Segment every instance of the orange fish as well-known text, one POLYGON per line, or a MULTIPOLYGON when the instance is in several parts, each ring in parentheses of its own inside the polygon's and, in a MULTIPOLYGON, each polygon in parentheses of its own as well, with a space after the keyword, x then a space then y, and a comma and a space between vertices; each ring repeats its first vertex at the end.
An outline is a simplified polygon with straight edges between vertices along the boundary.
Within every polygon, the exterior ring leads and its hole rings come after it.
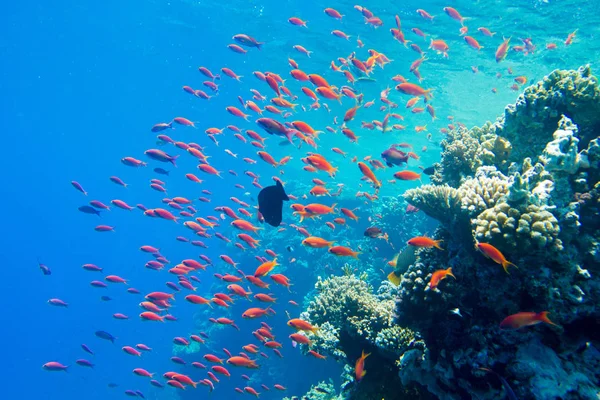
POLYGON ((239 367, 252 368, 259 368, 255 361, 248 358, 243 357, 239 356, 234 356, 229 358, 226 362, 231 365, 239 367))
POLYGON ((323 86, 319 87, 317 87, 316 90, 317 94, 327 99, 334 100, 338 100, 341 104, 341 95, 335 93, 331 88, 323 86))
POLYGON ((377 189, 381 187, 381 182, 377 179, 372 171, 369 167, 369 166, 362 162, 358 162, 358 165, 360 170, 363 174, 366 177, 372 182, 376 189, 377 189))
POLYGON ((277 259, 275 257, 275 259, 271 261, 267 261, 263 263, 257 268, 255 272, 254 277, 259 278, 266 275, 273 270, 274 267, 278 265, 277 263, 277 259))
POLYGON ((455 280, 456 278, 452 273, 452 268, 447 268, 449 269, 443 269, 435 271, 432 275, 429 285, 430 289, 434 289, 438 287, 439 282, 449 276, 453 277, 455 280))
POLYGON ((510 36, 508 39, 504 39, 503 43, 497 48, 495 55, 496 62, 498 63, 504 59, 506 57, 509 46, 510 40, 510 36))
POLYGON ((317 332, 319 328, 312 325, 308 322, 300 319, 290 319, 287 323, 287 325, 297 330, 298 331, 310 331, 314 333, 316 333, 317 332))
POLYGON ((359 381, 366 375, 366 371, 364 368, 365 359, 372 353, 365 353, 363 349, 361 357, 356 361, 355 368, 355 372, 356 380, 359 381))
POLYGON ((429 248, 434 247, 443 250, 439 244, 443 241, 441 240, 435 240, 425 236, 420 236, 412 238, 406 243, 409 245, 417 247, 422 247, 429 248))
POLYGON ((406 171, 399 171, 394 174, 394 178, 401 180, 420 180, 421 176, 422 175, 414 172, 405 170, 406 171))
POLYGON ((429 48, 436 50, 438 53, 442 53, 445 58, 448 58, 448 53, 449 47, 447 43, 444 40, 438 39, 437 40, 431 39, 429 48))
POLYGON ((239 219, 232 221, 230 225, 231 225, 237 228, 237 229, 256 232, 263 228, 256 227, 251 224, 251 223, 242 219, 239 219))
POLYGON ((576 30, 569 34, 566 40, 565 41, 565 45, 567 46, 571 45, 573 40, 575 37, 576 33, 578 30, 577 28, 576 30))
POLYGON ((544 311, 539 313, 531 312, 522 312, 508 316, 500 324, 500 329, 510 329, 514 330, 519 329, 523 327, 536 325, 542 322, 552 325, 559 326, 548 319, 549 311, 544 311))
POLYGON ((314 187, 308 192, 312 195, 317 196, 330 195, 329 191, 325 187, 318 185, 314 187))
POLYGON ((469 46, 479 51, 480 50, 484 47, 480 45, 476 39, 470 36, 464 36, 464 39, 469 46))
POLYGON ((257 318, 270 314, 268 313, 274 313, 274 311, 270 308, 263 309, 261 308, 250 308, 245 311, 242 315, 243 319, 244 318, 250 319, 257 318))
POLYGON ((311 236, 306 238, 302 241, 302 245, 313 248, 318 248, 331 247, 334 242, 335 241, 328 241, 319 237, 317 237, 311 236))
POLYGON ((430 98, 432 89, 426 90, 419 86, 415 84, 407 83, 399 83, 395 88, 402 93, 411 95, 416 96, 422 96, 426 99, 430 98))
POLYGON ((508 261, 504 256, 498 249, 491 245, 486 243, 477 243, 476 248, 482 252, 485 256, 491 259, 502 266, 508 275, 508 266, 513 266, 518 268, 516 265, 508 261))
POLYGON ((356 252, 351 249, 347 247, 341 246, 335 246, 329 248, 328 252, 337 256, 350 256, 354 258, 358 259, 358 255, 362 253, 356 252))

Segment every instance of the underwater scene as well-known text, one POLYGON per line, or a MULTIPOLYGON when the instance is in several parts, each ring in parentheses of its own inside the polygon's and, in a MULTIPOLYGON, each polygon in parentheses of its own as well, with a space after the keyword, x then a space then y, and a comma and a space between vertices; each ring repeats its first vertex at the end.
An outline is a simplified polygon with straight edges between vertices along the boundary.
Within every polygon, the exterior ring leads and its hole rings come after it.
POLYGON ((5 4, 1 39, 4 140, 2 167, 3 240, 1 244, 4 312, 2 379, 4 399, 145 399, 149 400, 246 399, 278 400, 600 399, 600 12, 600 0, 437 0, 415 1, 275 0, 66 1, 16 1, 5 4))

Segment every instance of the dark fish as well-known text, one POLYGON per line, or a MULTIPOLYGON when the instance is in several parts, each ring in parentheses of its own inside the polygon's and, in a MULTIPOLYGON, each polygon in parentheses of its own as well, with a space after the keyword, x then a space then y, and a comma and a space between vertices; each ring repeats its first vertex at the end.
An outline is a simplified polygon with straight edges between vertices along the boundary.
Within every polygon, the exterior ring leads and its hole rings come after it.
POLYGON ((95 334, 97 337, 102 339, 110 341, 111 341, 113 344, 116 338, 112 335, 109 333, 105 331, 96 331, 95 334))
POLYGON ((145 397, 141 391, 137 390, 134 392, 140 397, 144 399, 145 399, 145 397))
POLYGON ((44 275, 51 275, 52 272, 51 271, 49 267, 39 262, 39 258, 38 260, 38 265, 40 269, 44 275))
POLYGON ((435 168, 434 166, 430 166, 430 167, 425 168, 422 170, 424 174, 429 175, 433 175, 435 172, 435 168))
POLYGON ((165 175, 169 175, 169 171, 162 168, 154 168, 154 172, 155 172, 159 174, 165 175))
POLYGON ((104 295, 102 297, 101 295, 101 300, 106 301, 111 301, 112 299, 111 297, 104 295))
POLYGON ((516 395, 504 377, 503 377, 494 371, 490 369, 486 368, 478 368, 481 370, 488 372, 490 372, 497 376, 505 390, 508 399, 511 400, 518 400, 517 396, 516 395))
POLYGON ((177 364, 185 365, 186 363, 182 358, 174 356, 175 357, 171 357, 171 361, 177 364))
POLYGON ((372 238, 376 238, 380 236, 382 234, 382 230, 380 228, 376 227, 370 227, 366 229, 364 233, 364 236, 372 238))
POLYGON ((409 158, 408 154, 397 149, 393 147, 388 148, 388 149, 381 153, 381 156, 386 163, 388 167, 396 166, 400 166, 407 163, 409 158))
POLYGON ((131 390, 126 390, 124 393, 128 396, 133 397, 137 397, 137 393, 135 391, 131 390))
POLYGON ((172 123, 157 123, 159 124, 155 124, 151 129, 152 132, 159 132, 169 128, 173 129, 172 127, 172 123))
POLYGON ((293 252, 294 250, 293 246, 289 245, 286 247, 286 248, 288 252, 293 252))
POLYGON ((94 355, 94 352, 85 344, 81 344, 81 348, 86 352, 92 355, 94 355))
POLYGON ((315 391, 322 393, 324 393, 328 394, 330 393, 326 390, 322 388, 318 387, 317 388, 316 386, 315 391))
POLYGON ((114 383, 111 382, 110 384, 109 382, 107 386, 110 388, 115 388, 119 386, 118 384, 114 383))
POLYGON ((73 187, 85 195, 87 195, 87 192, 83 189, 82 185, 75 181, 72 181, 71 183, 73 187))
POLYGON ((150 381, 151 384, 156 387, 162 388, 165 386, 158 381, 153 379, 153 380, 150 381))
POLYGON ((267 223, 273 227, 277 227, 281 224, 282 220, 283 201, 290 201, 280 181, 276 181, 276 185, 266 187, 261 190, 258 195, 259 211, 267 223))
POLYGON ((79 211, 85 213, 90 214, 94 214, 100 216, 100 211, 99 211, 93 207, 86 205, 78 208, 79 211))
POLYGON ((76 364, 80 365, 81 366, 93 368, 95 366, 91 362, 85 359, 78 359, 77 361, 76 359, 76 364))

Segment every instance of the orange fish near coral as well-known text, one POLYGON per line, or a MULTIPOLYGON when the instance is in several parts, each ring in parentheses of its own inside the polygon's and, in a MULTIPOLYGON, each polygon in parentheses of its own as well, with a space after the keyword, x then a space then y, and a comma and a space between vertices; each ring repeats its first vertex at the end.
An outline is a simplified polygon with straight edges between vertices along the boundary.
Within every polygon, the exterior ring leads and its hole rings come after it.
POLYGON ((548 316, 549 312, 548 311, 544 311, 539 313, 531 312, 522 312, 508 316, 500 324, 500 329, 510 329, 514 330, 519 329, 523 327, 536 325, 543 322, 551 325, 558 326, 558 325, 549 320, 548 316))
POLYGON ((353 257, 357 259, 360 252, 356 252, 351 249, 347 247, 341 246, 336 246, 329 248, 328 252, 337 256, 349 256, 353 257))
POLYGON ((359 381, 366 375, 366 371, 364 368, 365 359, 372 353, 365 353, 364 350, 363 350, 360 358, 356 361, 355 368, 355 372, 356 380, 359 381))
POLYGON ((319 248, 330 247, 333 245, 334 241, 328 241, 319 237, 317 237, 312 236, 304 239, 302 242, 303 245, 308 247, 315 248, 319 248))
POLYGON ((439 282, 449 276, 453 277, 455 280, 456 278, 452 273, 452 268, 449 268, 444 270, 445 269, 435 271, 432 275, 429 285, 430 289, 436 289, 439 284, 439 282))
POLYGON ((485 256, 491 259, 502 266, 508 275, 508 266, 513 266, 518 268, 516 265, 508 261, 504 256, 498 249, 491 245, 486 243, 477 243, 476 248, 482 252, 485 256))
POLYGON ((442 249, 439 244, 443 241, 441 240, 435 240, 425 236, 420 236, 410 239, 407 243, 408 245, 416 247, 423 247, 428 248, 435 247, 441 250, 444 250, 442 249))

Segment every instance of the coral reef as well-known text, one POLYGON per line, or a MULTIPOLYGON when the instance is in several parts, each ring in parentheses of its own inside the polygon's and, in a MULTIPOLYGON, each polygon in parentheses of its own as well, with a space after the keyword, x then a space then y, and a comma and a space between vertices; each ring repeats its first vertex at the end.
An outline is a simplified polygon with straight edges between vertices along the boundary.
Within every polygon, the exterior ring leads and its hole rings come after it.
POLYGON ((319 327, 318 333, 312 338, 314 347, 346 364, 342 389, 344 394, 354 399, 370 399, 374 396, 382 396, 386 398, 396 398, 397 392, 402 390, 392 384, 395 380, 400 385, 395 364, 398 357, 418 341, 413 331, 395 324, 393 314, 398 290, 394 285, 387 283, 382 284, 377 294, 373 294, 373 288, 366 282, 351 275, 338 277, 334 276, 324 279, 319 278, 315 286, 317 294, 301 317, 319 327), (356 386, 354 375, 354 363, 359 356, 362 350, 372 353, 366 366, 372 378, 356 386), (384 387, 391 391, 386 397, 384 387))
POLYGON ((416 251, 416 260, 399 272, 399 287, 384 284, 375 295, 370 285, 352 276, 320 280, 317 284, 318 295, 309 303, 304 317, 323 328, 316 345, 346 364, 346 382, 341 389, 353 398, 387 398, 385 389, 376 390, 382 376, 400 386, 396 390, 449 399, 493 399, 502 397, 505 390, 497 376, 504 378, 520 398, 598 399, 600 391, 600 249, 600 88, 588 65, 576 71, 554 71, 522 92, 515 104, 507 106, 502 117, 470 130, 458 123, 442 143, 443 154, 429 185, 406 191, 403 199, 441 223, 433 236, 444 241, 444 250, 424 249, 416 251), (500 320, 522 311, 547 311, 555 325, 543 324, 512 331, 499 329, 500 320), (352 365, 363 349, 376 355, 367 368, 376 368, 377 378, 352 385, 352 365), (478 252, 475 243, 491 244, 516 266, 507 271, 478 252), (445 279, 433 290, 428 285, 435 270, 451 268, 456 279, 445 279), (395 295, 395 314, 390 307, 395 295))

